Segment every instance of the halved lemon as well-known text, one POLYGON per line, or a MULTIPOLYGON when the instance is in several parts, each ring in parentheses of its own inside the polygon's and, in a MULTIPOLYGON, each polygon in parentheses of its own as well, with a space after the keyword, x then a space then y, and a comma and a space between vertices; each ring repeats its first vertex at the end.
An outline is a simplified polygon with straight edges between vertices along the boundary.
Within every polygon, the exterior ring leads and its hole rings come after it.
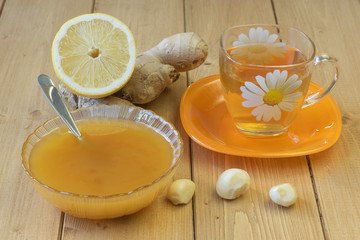
POLYGON ((57 75, 61 82, 69 89, 76 94, 87 97, 98 98, 108 96, 122 88, 129 80, 134 70, 136 58, 136 51, 135 42, 132 34, 128 27, 119 20, 109 15, 100 13, 87 14, 76 17, 64 23, 56 35, 52 47, 52 59, 54 68, 57 75))

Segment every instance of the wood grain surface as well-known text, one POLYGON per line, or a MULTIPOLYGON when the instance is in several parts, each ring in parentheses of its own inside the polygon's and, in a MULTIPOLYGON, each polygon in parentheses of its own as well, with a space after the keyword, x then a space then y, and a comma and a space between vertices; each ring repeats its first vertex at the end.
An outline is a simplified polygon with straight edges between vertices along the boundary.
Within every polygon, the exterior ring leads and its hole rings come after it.
MULTIPOLYGON (((360 85, 357 80, 360 73, 358 51, 360 16, 360 2, 350 0, 336 1, 316 0, 312 1, 302 0, 162 0, 70 0, 2 0, 0 4, 0 147, 0 239, 146 239, 205 239, 358 239, 360 234, 360 93, 360 85), (76 16, 93 12, 103 12, 117 17, 129 26, 135 38, 138 52, 150 49, 164 38, 179 32, 196 32, 209 44, 209 55, 205 63, 195 70, 182 74, 177 82, 167 88, 159 98, 143 107, 152 110, 174 124, 184 140, 184 156, 174 179, 184 178, 191 179, 196 183, 196 190, 192 203, 182 206, 174 206, 165 198, 165 192, 150 206, 135 214, 116 219, 96 221, 76 218, 59 211, 41 197, 29 181, 21 166, 21 147, 27 136, 46 120, 56 115, 37 86, 36 77, 43 72, 56 80, 51 61, 51 44, 56 33, 64 22, 76 16), (337 57, 340 76, 339 81, 331 93, 342 114, 343 128, 340 138, 334 146, 323 152, 306 156, 277 159, 249 158, 222 154, 207 150, 190 139, 182 127, 179 114, 179 106, 182 95, 190 84, 204 77, 218 73, 218 46, 221 32, 229 26, 251 23, 275 23, 292 26, 302 30, 314 41, 318 53, 327 52, 337 57), (218 176, 227 168, 240 168, 246 170, 251 178, 251 189, 238 199, 230 201, 219 198, 214 190, 218 176), (298 191, 299 198, 293 207, 283 208, 273 203, 267 194, 271 186, 290 181, 298 191)), ((331 78, 331 67, 324 64, 317 67, 313 78, 315 82, 331 78)))
POLYGON ((360 151, 360 110, 359 106, 360 98, 360 85, 357 81, 358 70, 357 66, 360 66, 357 47, 358 43, 355 39, 359 39, 360 35, 357 25, 360 21, 359 11, 360 7, 359 3, 350 0, 340 1, 312 1, 314 2, 274 0, 279 24, 285 23, 301 29, 312 38, 318 48, 318 52, 327 52, 339 59, 338 63, 340 74, 339 82, 331 93, 342 114, 343 126, 341 137, 335 145, 327 151, 309 156, 314 178, 314 182, 319 199, 319 206, 323 219, 325 236, 330 239, 357 239, 360 234, 360 188, 360 167, 359 163, 360 151), (294 8, 290 13, 289 8, 294 8))

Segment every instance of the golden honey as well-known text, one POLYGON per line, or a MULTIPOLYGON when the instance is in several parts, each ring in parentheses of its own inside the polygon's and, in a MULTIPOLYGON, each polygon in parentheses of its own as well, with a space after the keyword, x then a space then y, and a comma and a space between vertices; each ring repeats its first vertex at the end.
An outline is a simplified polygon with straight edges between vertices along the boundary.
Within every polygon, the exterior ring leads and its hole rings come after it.
POLYGON ((162 175, 170 168, 173 157, 171 145, 165 138, 150 128, 142 124, 123 120, 97 119, 78 122, 78 126, 86 142, 81 142, 65 129, 58 129, 43 137, 35 145, 31 152, 29 162, 31 172, 36 179, 43 184, 59 191, 85 195, 96 195, 105 196, 129 192, 139 187, 149 184, 162 175))

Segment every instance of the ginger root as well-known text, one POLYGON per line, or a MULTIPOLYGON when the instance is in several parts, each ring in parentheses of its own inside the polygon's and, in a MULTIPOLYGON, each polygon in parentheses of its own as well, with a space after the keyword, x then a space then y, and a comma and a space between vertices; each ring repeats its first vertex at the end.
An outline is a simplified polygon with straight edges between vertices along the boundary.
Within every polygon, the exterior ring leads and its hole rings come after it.
POLYGON ((125 99, 136 104, 144 104, 152 101, 158 97, 163 91, 166 87, 174 82, 178 79, 180 75, 173 66, 164 64, 161 63, 158 58, 152 56, 147 54, 141 54, 137 56, 136 62, 135 69, 131 78, 124 87, 114 94, 116 96, 120 98, 125 99))
MULTIPOLYGON (((205 41, 197 34, 190 32, 188 33, 179 33, 164 39, 155 47, 143 53, 138 54, 136 61, 135 69, 131 78, 125 86, 113 95, 114 96, 127 100, 135 104, 144 104, 152 101, 158 97, 164 90, 169 85, 176 81, 180 76, 179 72, 189 71, 201 65, 206 59, 208 52, 208 47, 205 41)), ((94 99, 78 96, 68 91, 63 90, 65 99, 73 106, 77 108, 85 106, 101 104, 110 100, 107 98, 94 99)), ((65 87, 60 85, 60 90, 65 87)))
POLYGON ((182 72, 192 70, 196 68, 202 64, 205 60, 207 56, 208 52, 208 47, 205 41, 198 35, 192 32, 182 33, 176 34, 170 37, 163 39, 158 45, 143 54, 148 54, 158 58, 162 64, 168 64, 174 67, 178 72, 182 72))

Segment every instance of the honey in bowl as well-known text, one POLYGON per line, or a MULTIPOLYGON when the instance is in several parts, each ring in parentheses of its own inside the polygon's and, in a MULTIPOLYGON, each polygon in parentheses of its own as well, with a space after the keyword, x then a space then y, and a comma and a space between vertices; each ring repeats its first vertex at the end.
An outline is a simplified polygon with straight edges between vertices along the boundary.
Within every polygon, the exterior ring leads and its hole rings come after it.
POLYGON ((97 195, 104 196, 128 192, 150 183, 162 175, 171 166, 172 158, 172 149, 169 142, 155 131, 145 125, 125 120, 121 121, 106 119, 80 121, 77 124, 86 142, 80 141, 64 128, 55 130, 41 139, 32 149, 29 160, 31 172, 40 182, 50 187, 61 191, 83 195, 97 195))
POLYGON ((180 137, 174 126, 152 112, 135 106, 119 105, 106 106, 102 105, 77 110, 72 113, 74 119, 77 123, 86 143, 79 141, 65 129, 62 121, 57 117, 46 122, 34 131, 25 142, 22 151, 22 164, 32 183, 44 198, 62 211, 77 217, 92 219, 102 219, 118 217, 135 213, 151 204, 164 189, 173 176, 179 164, 183 149, 183 145, 180 137))

